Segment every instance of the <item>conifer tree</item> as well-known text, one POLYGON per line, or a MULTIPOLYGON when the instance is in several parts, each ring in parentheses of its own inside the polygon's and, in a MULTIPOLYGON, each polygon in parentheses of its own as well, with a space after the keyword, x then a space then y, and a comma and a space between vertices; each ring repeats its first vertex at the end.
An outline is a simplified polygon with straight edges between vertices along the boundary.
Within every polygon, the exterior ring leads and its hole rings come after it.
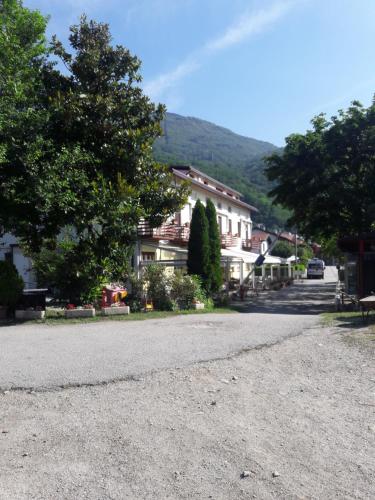
POLYGON ((221 261, 221 242, 217 218, 216 210, 213 202, 209 199, 207 202, 205 211, 208 223, 209 246, 210 250, 210 288, 211 292, 215 292, 219 291, 222 284, 222 271, 220 263, 221 261))
POLYGON ((198 199, 193 210, 190 228, 190 235, 188 245, 188 258, 187 263, 188 273, 194 275, 199 275, 202 279, 207 292, 210 288, 210 253, 208 229, 208 222, 203 204, 198 199))

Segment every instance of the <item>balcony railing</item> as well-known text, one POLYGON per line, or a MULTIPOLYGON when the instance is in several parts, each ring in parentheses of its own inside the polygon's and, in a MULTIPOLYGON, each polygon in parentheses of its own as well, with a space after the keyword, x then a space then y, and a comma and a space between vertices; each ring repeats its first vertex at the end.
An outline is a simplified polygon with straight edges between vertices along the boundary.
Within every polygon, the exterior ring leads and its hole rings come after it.
POLYGON ((138 229, 138 236, 142 238, 152 239, 157 240, 167 240, 182 244, 187 244, 189 237, 190 233, 190 229, 189 225, 179 225, 171 223, 163 223, 160 227, 156 228, 152 228, 148 222, 144 221, 139 224, 138 229))
POLYGON ((251 250, 253 246, 252 244, 252 240, 250 239, 243 239, 242 242, 242 249, 247 251, 251 250))
POLYGON ((239 240, 239 238, 238 237, 231 234, 222 234, 221 237, 221 244, 222 248, 233 247, 234 247, 238 246, 239 240))

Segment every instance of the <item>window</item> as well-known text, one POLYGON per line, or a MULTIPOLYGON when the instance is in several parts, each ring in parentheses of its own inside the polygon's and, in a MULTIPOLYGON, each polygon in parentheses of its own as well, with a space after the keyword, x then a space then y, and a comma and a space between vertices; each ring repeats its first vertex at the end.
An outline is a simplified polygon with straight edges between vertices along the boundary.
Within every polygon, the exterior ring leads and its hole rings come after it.
POLYGON ((238 237, 241 237, 241 221, 239 221, 238 224, 238 233, 237 231, 238 237))
POLYGON ((217 204, 218 209, 222 209, 222 205, 219 201, 217 204))
POLYGON ((218 216, 218 222, 220 234, 221 236, 223 232, 222 229, 222 217, 220 216, 218 216))
POLYGON ((155 261, 155 252, 142 252, 142 261, 155 261))
POLYGON ((232 213, 230 212, 232 212, 232 207, 230 206, 228 206, 228 212, 232 213))
POLYGON ((10 263, 13 264, 13 256, 12 252, 6 252, 4 256, 5 257, 5 261, 10 263))
POLYGON ((228 221, 228 233, 231 234, 232 234, 232 221, 230 218, 228 221))

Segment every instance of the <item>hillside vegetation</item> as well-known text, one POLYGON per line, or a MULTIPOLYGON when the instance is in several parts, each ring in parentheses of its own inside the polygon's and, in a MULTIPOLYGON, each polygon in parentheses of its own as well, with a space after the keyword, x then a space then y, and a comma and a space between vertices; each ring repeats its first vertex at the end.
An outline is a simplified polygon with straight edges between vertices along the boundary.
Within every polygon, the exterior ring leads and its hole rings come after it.
POLYGON ((288 212, 279 207, 272 206, 272 201, 266 194, 272 187, 265 177, 263 157, 278 150, 273 144, 242 136, 224 128, 203 120, 191 117, 185 117, 172 113, 167 113, 163 126, 164 136, 158 139, 154 145, 154 155, 156 160, 169 164, 178 163, 193 165, 209 175, 240 191, 243 195, 245 201, 257 207, 260 213, 253 217, 256 221, 265 223, 269 227, 284 226, 288 212))

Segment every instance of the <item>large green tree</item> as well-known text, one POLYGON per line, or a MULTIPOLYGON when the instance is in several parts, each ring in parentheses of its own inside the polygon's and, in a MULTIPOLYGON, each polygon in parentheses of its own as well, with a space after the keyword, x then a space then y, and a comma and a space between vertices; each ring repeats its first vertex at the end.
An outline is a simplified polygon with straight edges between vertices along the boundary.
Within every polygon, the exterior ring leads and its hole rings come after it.
POLYGON ((65 65, 65 72, 61 71, 49 61, 44 42, 45 19, 39 14, 25 9, 19 0, 7 0, 1 20, 4 36, 0 40, 1 59, 8 69, 1 84, 4 89, 12 89, 30 73, 29 84, 26 89, 20 86, 20 98, 10 92, 7 102, 0 98, 5 110, 5 119, 1 122, 0 151, 0 176, 1 182, 0 225, 20 238, 37 259, 41 249, 53 250, 59 246, 60 235, 68 228, 72 236, 72 244, 66 256, 66 265, 76 267, 90 263, 90 274, 100 279, 117 279, 124 273, 137 233, 137 225, 142 218, 148 220, 152 226, 157 226, 184 203, 187 188, 173 186, 171 175, 166 167, 153 161, 152 154, 152 143, 161 134, 160 123, 165 110, 163 106, 151 103, 140 87, 140 61, 122 46, 112 46, 108 26, 81 18, 79 25, 72 26, 70 37, 71 52, 67 51, 57 39, 53 39, 51 53, 65 65), (9 43, 14 59, 21 62, 11 64, 1 49, 9 43), (26 34, 24 17, 29 20, 26 34))
POLYGON ((208 198, 206 206, 206 215, 208 223, 208 231, 210 255, 210 268, 209 272, 210 276, 210 288, 213 293, 219 291, 223 281, 221 265, 221 242, 219 228, 217 220, 217 216, 215 207, 212 201, 208 198))
POLYGON ((197 275, 201 277, 206 290, 210 290, 210 254, 208 221, 206 215, 204 205, 198 199, 193 210, 190 226, 190 233, 188 245, 188 258, 187 263, 188 273, 192 275, 197 275))
POLYGON ((312 120, 313 128, 304 134, 293 134, 286 138, 286 146, 282 154, 275 154, 268 158, 267 174, 269 179, 277 184, 270 194, 274 196, 276 202, 291 210, 293 214, 289 222, 292 226, 297 226, 300 233, 313 238, 329 238, 373 230, 375 221, 375 101, 369 108, 365 108, 355 100, 347 111, 341 111, 329 121, 322 114, 312 120))

